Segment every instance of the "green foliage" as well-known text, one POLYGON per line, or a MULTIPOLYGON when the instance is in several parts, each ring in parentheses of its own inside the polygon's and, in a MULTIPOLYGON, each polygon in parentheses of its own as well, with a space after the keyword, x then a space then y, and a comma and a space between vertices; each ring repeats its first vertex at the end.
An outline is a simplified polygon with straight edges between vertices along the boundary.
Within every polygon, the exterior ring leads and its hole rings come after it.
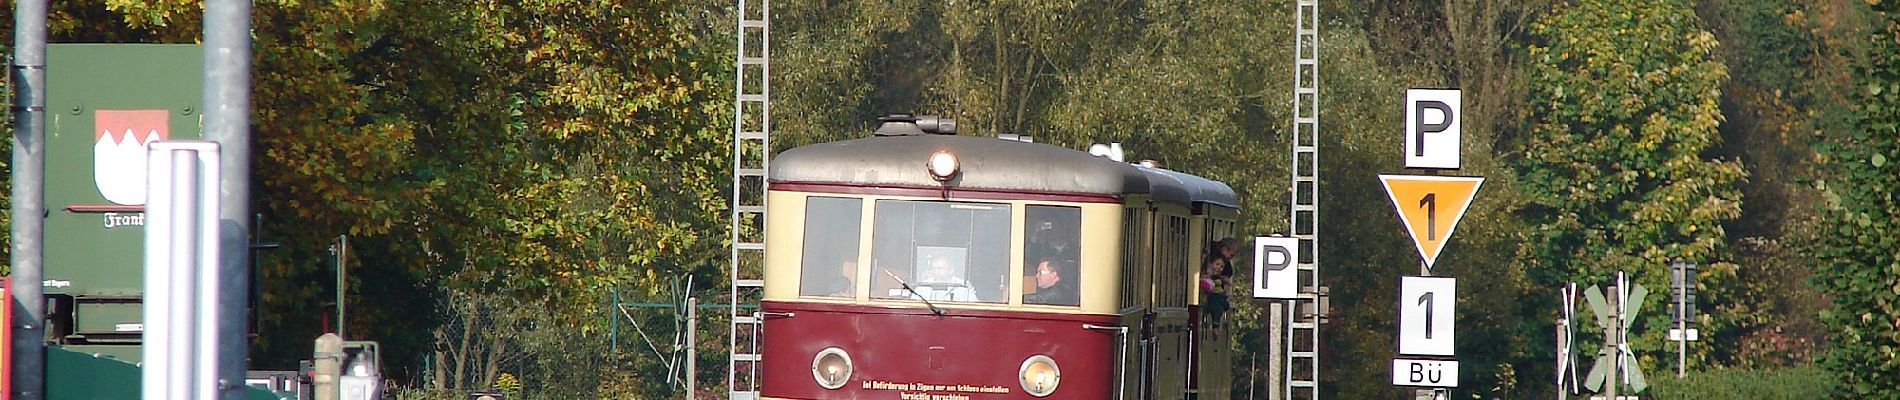
POLYGON ((1756 368, 1812 363, 1827 334, 1814 311, 1828 307, 1829 299, 1808 281, 1824 263, 1803 249, 1819 239, 1825 203, 1812 185, 1821 173, 1818 153, 1811 147, 1831 132, 1844 131, 1851 123, 1852 107, 1847 97, 1853 90, 1852 54, 1867 43, 1864 33, 1852 33, 1866 25, 1864 5, 1857 2, 1825 2, 1794 0, 1725 0, 1705 2, 1700 8, 1710 28, 1723 43, 1717 53, 1732 69, 1733 77, 1723 88, 1723 142, 1715 153, 1739 158, 1748 166, 1751 178, 1740 186, 1744 200, 1742 217, 1726 224, 1744 290, 1741 296, 1717 305, 1715 313, 1754 316, 1736 321, 1742 332, 1734 353, 1711 353, 1714 364, 1756 368))
MULTIPOLYGON (((698 50, 701 30, 669 3, 597 4, 565 1, 507 2, 386 2, 265 3, 258 6, 257 127, 262 211, 285 221, 266 227, 266 235, 287 242, 283 263, 266 263, 266 329, 307 327, 315 294, 298 283, 327 273, 319 261, 325 237, 348 233, 357 246, 354 277, 361 303, 427 305, 432 288, 504 295, 563 313, 587 312, 611 286, 653 284, 681 271, 661 269, 660 265, 691 265, 715 252, 723 168, 725 96, 708 55, 698 50)), ((403 342, 411 352, 429 348, 431 318, 414 318, 415 309, 354 307, 353 330, 366 336, 403 342)), ((275 361, 298 355, 305 339, 290 338, 285 347, 268 337, 262 345, 275 361)), ((598 331, 601 320, 568 317, 575 330, 598 331)))
MULTIPOLYGON (((607 288, 623 286, 651 290, 707 259, 720 250, 730 90, 709 28, 678 2, 388 2, 371 0, 323 2, 269 1, 254 6, 253 122, 256 211, 266 216, 258 237, 285 245, 261 258, 260 340, 253 352, 257 367, 283 369, 306 357, 333 292, 328 246, 337 235, 350 235, 350 336, 383 341, 392 370, 403 379, 437 342, 431 332, 445 316, 431 306, 440 292, 503 295, 522 307, 555 313, 566 328, 598 334, 606 320, 592 317, 607 288)), ((191 42, 199 36, 201 2, 181 0, 143 1, 55 2, 50 24, 53 42, 191 42)), ((538 352, 583 353, 572 348, 543 347, 538 352)))
POLYGON ((1792 400, 1822 398, 1831 388, 1832 377, 1817 365, 1807 364, 1776 369, 1757 370, 1737 369, 1719 369, 1694 373, 1683 379, 1676 379, 1672 373, 1666 374, 1658 372, 1651 374, 1649 389, 1644 393, 1646 398, 1662 400, 1685 399, 1720 400, 1735 399, 1739 400, 1778 399, 1792 400))
MULTIPOLYGON (((1558 7, 1530 27, 1537 43, 1529 47, 1531 134, 1520 146, 1524 156, 1516 162, 1527 204, 1520 214, 1533 228, 1524 234, 1516 262, 1546 287, 1556 287, 1569 280, 1586 286, 1608 282, 1615 271, 1626 271, 1656 299, 1667 297, 1669 261, 1678 258, 1701 263, 1698 280, 1704 302, 1722 304, 1738 294, 1737 265, 1730 262, 1723 223, 1738 217, 1741 207, 1738 185, 1747 175, 1739 161, 1708 159, 1706 155, 1718 142, 1722 114, 1717 105, 1728 68, 1711 54, 1718 45, 1714 35, 1700 27, 1689 1, 1582 0, 1558 7)), ((1659 301, 1650 303, 1640 315, 1633 346, 1641 355, 1659 349, 1668 319, 1659 301)), ((1702 313, 1701 330, 1721 347, 1735 334, 1736 319, 1750 317, 1731 313, 1702 313)), ((1660 367, 1673 365, 1645 355, 1645 365, 1660 367)))
POLYGON ((1900 153, 1900 88, 1900 2, 1871 1, 1876 15, 1865 56, 1854 71, 1859 82, 1854 93, 1859 115, 1854 129, 1828 135, 1820 147, 1830 179, 1815 184, 1827 203, 1821 241, 1813 250, 1825 264, 1816 282, 1834 296, 1834 307, 1821 312, 1821 318, 1833 332, 1832 345, 1824 356, 1824 367, 1841 379, 1834 394, 1838 398, 1892 398, 1900 395, 1900 221, 1900 203, 1893 194, 1900 185, 1900 163, 1892 162, 1900 153))

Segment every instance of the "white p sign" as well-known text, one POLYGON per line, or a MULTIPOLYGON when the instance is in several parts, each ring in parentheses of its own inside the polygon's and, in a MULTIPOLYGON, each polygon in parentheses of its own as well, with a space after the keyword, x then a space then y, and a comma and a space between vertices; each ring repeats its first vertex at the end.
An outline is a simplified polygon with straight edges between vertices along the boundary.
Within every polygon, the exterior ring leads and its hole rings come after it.
POLYGON ((1253 293, 1255 298, 1289 299, 1297 299, 1297 269, 1295 265, 1299 259, 1298 239, 1289 237, 1256 237, 1254 248, 1254 278, 1253 293))
POLYGON ((1404 119, 1405 128, 1404 168, 1458 169, 1460 164, 1460 132, 1461 124, 1459 110, 1461 103, 1461 91, 1454 89, 1407 89, 1404 119))

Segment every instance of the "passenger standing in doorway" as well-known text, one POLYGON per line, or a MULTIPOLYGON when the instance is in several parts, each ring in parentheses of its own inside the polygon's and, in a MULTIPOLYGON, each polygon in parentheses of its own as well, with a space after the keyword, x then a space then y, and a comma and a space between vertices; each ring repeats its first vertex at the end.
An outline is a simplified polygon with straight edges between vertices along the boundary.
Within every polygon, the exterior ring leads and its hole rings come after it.
POLYGON ((1217 249, 1205 257, 1200 274, 1200 286, 1202 294, 1202 315, 1214 332, 1218 335, 1223 314, 1230 306, 1226 291, 1227 279, 1226 279, 1228 259, 1220 255, 1217 249))

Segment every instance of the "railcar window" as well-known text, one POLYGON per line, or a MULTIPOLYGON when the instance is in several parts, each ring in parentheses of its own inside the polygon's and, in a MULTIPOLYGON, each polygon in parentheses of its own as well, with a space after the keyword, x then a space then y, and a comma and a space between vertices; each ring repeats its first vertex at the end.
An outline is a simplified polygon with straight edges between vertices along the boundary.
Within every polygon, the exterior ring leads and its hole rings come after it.
POLYGON ((1159 263, 1156 267, 1157 307, 1186 307, 1186 295, 1188 287, 1188 265, 1192 263, 1188 258, 1189 222, 1187 218, 1173 215, 1165 215, 1162 236, 1156 250, 1159 252, 1159 263))
POLYGON ((806 204, 800 292, 801 296, 853 297, 857 291, 852 279, 857 277, 862 208, 860 198, 809 197, 806 204))
POLYGON ((1023 284, 1023 303, 1028 304, 1065 305, 1073 306, 1079 304, 1079 292, 1081 275, 1079 245, 1081 211, 1076 207, 1042 206, 1031 205, 1026 207, 1023 284))
POLYGON ((892 200, 876 201, 873 231, 873 266, 871 296, 885 299, 917 299, 919 295, 931 301, 1000 303, 1006 301, 1010 220, 1010 206, 1005 204, 892 200), (903 289, 899 281, 909 283, 916 293, 903 289))
POLYGON ((1124 210, 1124 225, 1122 234, 1123 240, 1122 246, 1123 250, 1120 297, 1122 307, 1141 306, 1149 293, 1141 281, 1148 276, 1146 266, 1152 261, 1147 258, 1146 234, 1148 227, 1145 210, 1130 207, 1124 210))

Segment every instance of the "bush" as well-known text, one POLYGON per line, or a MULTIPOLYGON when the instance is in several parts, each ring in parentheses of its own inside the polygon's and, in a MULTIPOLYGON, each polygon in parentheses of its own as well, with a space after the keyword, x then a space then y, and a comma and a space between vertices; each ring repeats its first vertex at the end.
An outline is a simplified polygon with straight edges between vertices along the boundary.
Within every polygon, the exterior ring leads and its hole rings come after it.
POLYGON ((1732 369, 1692 372, 1684 379, 1676 379, 1671 371, 1651 371, 1651 387, 1644 397, 1658 400, 1681 399, 1715 400, 1730 399, 1762 400, 1767 399, 1806 399, 1825 398, 1832 388, 1833 380, 1817 365, 1808 364, 1787 368, 1759 370, 1741 369, 1732 369))

